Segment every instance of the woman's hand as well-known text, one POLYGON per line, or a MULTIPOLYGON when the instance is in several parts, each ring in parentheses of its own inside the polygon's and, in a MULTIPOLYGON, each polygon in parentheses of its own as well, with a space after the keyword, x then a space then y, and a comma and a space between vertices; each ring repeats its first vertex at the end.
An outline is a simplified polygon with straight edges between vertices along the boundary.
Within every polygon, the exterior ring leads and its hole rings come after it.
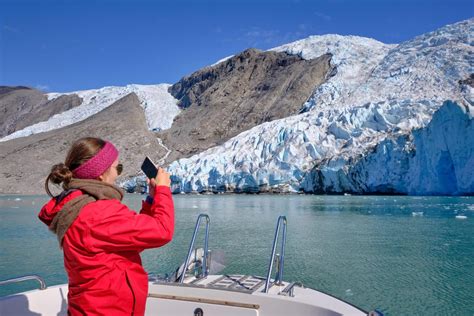
POLYGON ((165 186, 170 187, 171 182, 169 173, 167 173, 162 167, 158 168, 158 172, 156 178, 152 179, 147 179, 147 183, 149 186, 149 194, 152 198, 155 194, 155 190, 156 186, 165 186))
POLYGON ((156 180, 154 179, 150 179, 146 178, 148 179, 146 180, 149 187, 148 191, 148 195, 153 198, 154 198, 156 185, 156 180))
POLYGON ((160 167, 158 170, 158 173, 155 179, 156 183, 156 186, 165 186, 170 187, 171 182, 170 178, 170 174, 166 172, 163 168, 160 167))

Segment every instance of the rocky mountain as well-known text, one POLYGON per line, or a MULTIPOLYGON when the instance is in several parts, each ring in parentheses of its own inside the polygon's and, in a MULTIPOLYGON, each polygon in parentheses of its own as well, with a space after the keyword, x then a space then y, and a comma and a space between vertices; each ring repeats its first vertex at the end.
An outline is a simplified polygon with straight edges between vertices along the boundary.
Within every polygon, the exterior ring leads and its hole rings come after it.
POLYGON ((2 114, 2 119, 0 122, 0 137, 6 136, 26 127, 45 120, 54 115, 68 110, 81 104, 81 99, 76 95, 62 96, 54 100, 48 101, 47 96, 40 91, 31 88, 19 86, 20 87, 10 87, 0 86, 0 111, 2 114))
POLYGON ((59 93, 50 93, 46 95, 49 101, 47 105, 53 104, 56 100, 70 96, 76 95, 83 101, 80 105, 57 115, 52 116, 47 119, 17 131, 1 139, 0 141, 4 141, 65 127, 83 120, 105 109, 110 106, 115 102, 131 93, 135 93, 138 96, 140 105, 145 112, 146 120, 148 128, 152 130, 159 130, 169 128, 179 110, 176 104, 177 101, 167 92, 169 84, 159 84, 157 85, 128 85, 124 87, 106 87, 98 89, 80 91, 63 94, 59 93))
POLYGON ((178 158, 186 157, 222 143, 248 129, 263 123, 286 117, 298 113, 302 105, 316 88, 327 79, 331 72, 330 60, 331 54, 324 54, 312 60, 305 60, 298 56, 285 53, 269 52, 264 52, 253 49, 249 49, 219 64, 199 70, 170 87, 170 92, 179 102, 180 107, 185 109, 176 117, 172 126, 158 135, 168 147, 173 149, 168 161, 172 161, 178 158))
POLYGON ((138 174, 139 162, 147 155, 157 160, 166 154, 166 150, 160 145, 153 132, 148 130, 143 109, 140 105, 140 101, 136 94, 131 93, 115 102, 107 108, 84 120, 69 126, 8 141, 0 142, 0 158, 2 162, 0 166, 0 187, 3 193, 35 194, 44 193, 44 181, 52 166, 57 163, 63 162, 69 146, 78 138, 89 136, 101 137, 111 141, 120 149, 120 158, 124 166, 124 179, 138 174))
MULTIPOLYGON (((110 139, 123 149, 126 166, 130 166, 129 172, 121 181, 121 185, 133 192, 143 181, 143 177, 126 177, 136 174, 144 153, 151 155, 159 164, 167 166, 172 175, 174 192, 265 192, 435 194, 474 194, 473 129, 474 79, 474 18, 441 28, 397 45, 383 43, 363 37, 332 35, 314 36, 264 52, 250 49, 186 76, 174 85, 132 85, 60 94, 48 94, 45 112, 55 100, 74 95, 81 100, 80 105, 15 131, 0 139, 3 179, 0 183, 0 192, 20 192, 26 183, 32 183, 30 192, 41 193, 37 180, 53 162, 48 160, 46 152, 62 157, 68 144, 81 135, 95 135, 110 139), (18 161, 31 165, 31 161, 42 161, 26 172, 18 171, 18 161)), ((9 90, 11 99, 19 91, 9 90)))

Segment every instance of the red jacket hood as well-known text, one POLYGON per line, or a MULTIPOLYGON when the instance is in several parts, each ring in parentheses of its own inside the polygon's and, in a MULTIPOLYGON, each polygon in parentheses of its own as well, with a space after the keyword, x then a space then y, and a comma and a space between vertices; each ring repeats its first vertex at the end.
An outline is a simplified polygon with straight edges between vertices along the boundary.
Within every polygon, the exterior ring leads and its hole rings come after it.
POLYGON ((64 196, 53 197, 50 201, 43 206, 38 216, 39 219, 48 226, 49 226, 58 212, 63 208, 66 203, 79 196, 83 193, 79 190, 75 190, 64 196))

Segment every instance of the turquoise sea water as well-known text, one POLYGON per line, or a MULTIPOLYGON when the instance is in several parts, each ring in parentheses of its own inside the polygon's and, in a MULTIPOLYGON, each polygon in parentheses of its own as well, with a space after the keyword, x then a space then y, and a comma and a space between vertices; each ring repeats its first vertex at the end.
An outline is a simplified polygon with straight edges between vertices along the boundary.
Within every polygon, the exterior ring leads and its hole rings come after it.
MULTIPOLYGON (((288 230, 284 277, 288 281, 301 281, 306 286, 325 291, 367 310, 377 308, 387 315, 474 315, 474 197, 417 197, 383 196, 207 195, 189 196, 175 196, 176 224, 174 240, 163 248, 144 251, 142 255, 144 266, 148 272, 164 273, 173 271, 185 258, 196 219, 199 213, 206 213, 211 217, 210 249, 225 251, 226 258, 225 273, 266 275, 276 221, 280 214, 288 218, 288 230), (456 215, 464 215, 466 219, 457 219, 456 215)), ((67 283, 60 251, 55 237, 36 217, 41 205, 47 200, 46 196, 5 196, 0 196, 0 280, 27 274, 38 274, 44 277, 48 285, 67 283)), ((0 287, 0 296, 35 288, 36 284, 32 281, 20 284, 0 287)), ((128 195, 124 202, 133 209, 139 209, 142 196, 128 195)))

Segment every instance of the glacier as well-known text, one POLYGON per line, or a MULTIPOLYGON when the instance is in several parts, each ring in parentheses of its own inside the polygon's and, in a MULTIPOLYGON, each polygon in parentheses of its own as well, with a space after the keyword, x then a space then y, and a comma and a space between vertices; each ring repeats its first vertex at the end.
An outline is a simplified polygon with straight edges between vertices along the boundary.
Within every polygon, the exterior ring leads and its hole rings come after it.
POLYGON ((262 124, 240 134, 221 145, 188 158, 178 160, 170 164, 168 171, 172 174, 173 192, 287 192, 441 194, 473 194, 472 179, 474 175, 472 164, 472 110, 468 110, 473 103, 473 88, 467 85, 461 86, 458 80, 468 78, 473 71, 474 46, 469 34, 473 34, 474 19, 469 19, 420 36, 398 45, 387 45, 368 38, 334 35, 314 36, 273 49, 299 55, 305 58, 314 58, 328 52, 333 55, 332 62, 336 70, 324 84, 318 88, 302 107, 301 114, 262 124), (445 142, 426 136, 442 132, 436 130, 461 128, 452 133, 444 134, 445 142), (453 116, 446 125, 442 125, 442 114, 453 116), (451 122, 466 122, 459 126, 451 122), (467 158, 457 159, 457 154, 467 158))
POLYGON ((355 159, 339 160, 337 165, 328 164, 314 169, 306 178, 302 187, 305 192, 334 193, 348 192, 357 193, 375 193, 423 195, 474 195, 474 109, 472 105, 446 101, 433 116, 431 121, 426 127, 414 130, 409 134, 397 136, 393 135, 386 138, 365 154, 355 159))
MULTIPOLYGON (((358 193, 439 194, 468 194, 474 192, 474 126, 472 120, 474 108, 447 101, 431 117, 419 117, 420 121, 427 119, 427 126, 408 132, 385 119, 390 114, 381 110, 381 104, 352 109, 355 117, 351 135, 338 132, 321 133, 317 122, 295 121, 287 127, 287 120, 274 121, 256 127, 233 138, 222 146, 212 148, 195 156, 173 162, 168 169, 172 176, 174 192, 257 192, 358 193), (449 189, 438 187, 444 184, 460 182, 449 189), (376 121, 374 113, 378 113, 380 118, 376 121), (314 144, 315 140, 319 142, 319 147, 314 144), (429 156, 432 162, 427 164, 429 156), (443 173, 440 168, 447 168, 443 173)), ((396 104, 404 110, 407 117, 412 113, 409 106, 396 104)), ((340 116, 345 119, 351 114, 340 116)), ((413 108, 420 105, 409 104, 413 108)), ((331 123, 325 130, 330 130, 331 123)), ((306 119, 312 115, 305 114, 306 119)))

